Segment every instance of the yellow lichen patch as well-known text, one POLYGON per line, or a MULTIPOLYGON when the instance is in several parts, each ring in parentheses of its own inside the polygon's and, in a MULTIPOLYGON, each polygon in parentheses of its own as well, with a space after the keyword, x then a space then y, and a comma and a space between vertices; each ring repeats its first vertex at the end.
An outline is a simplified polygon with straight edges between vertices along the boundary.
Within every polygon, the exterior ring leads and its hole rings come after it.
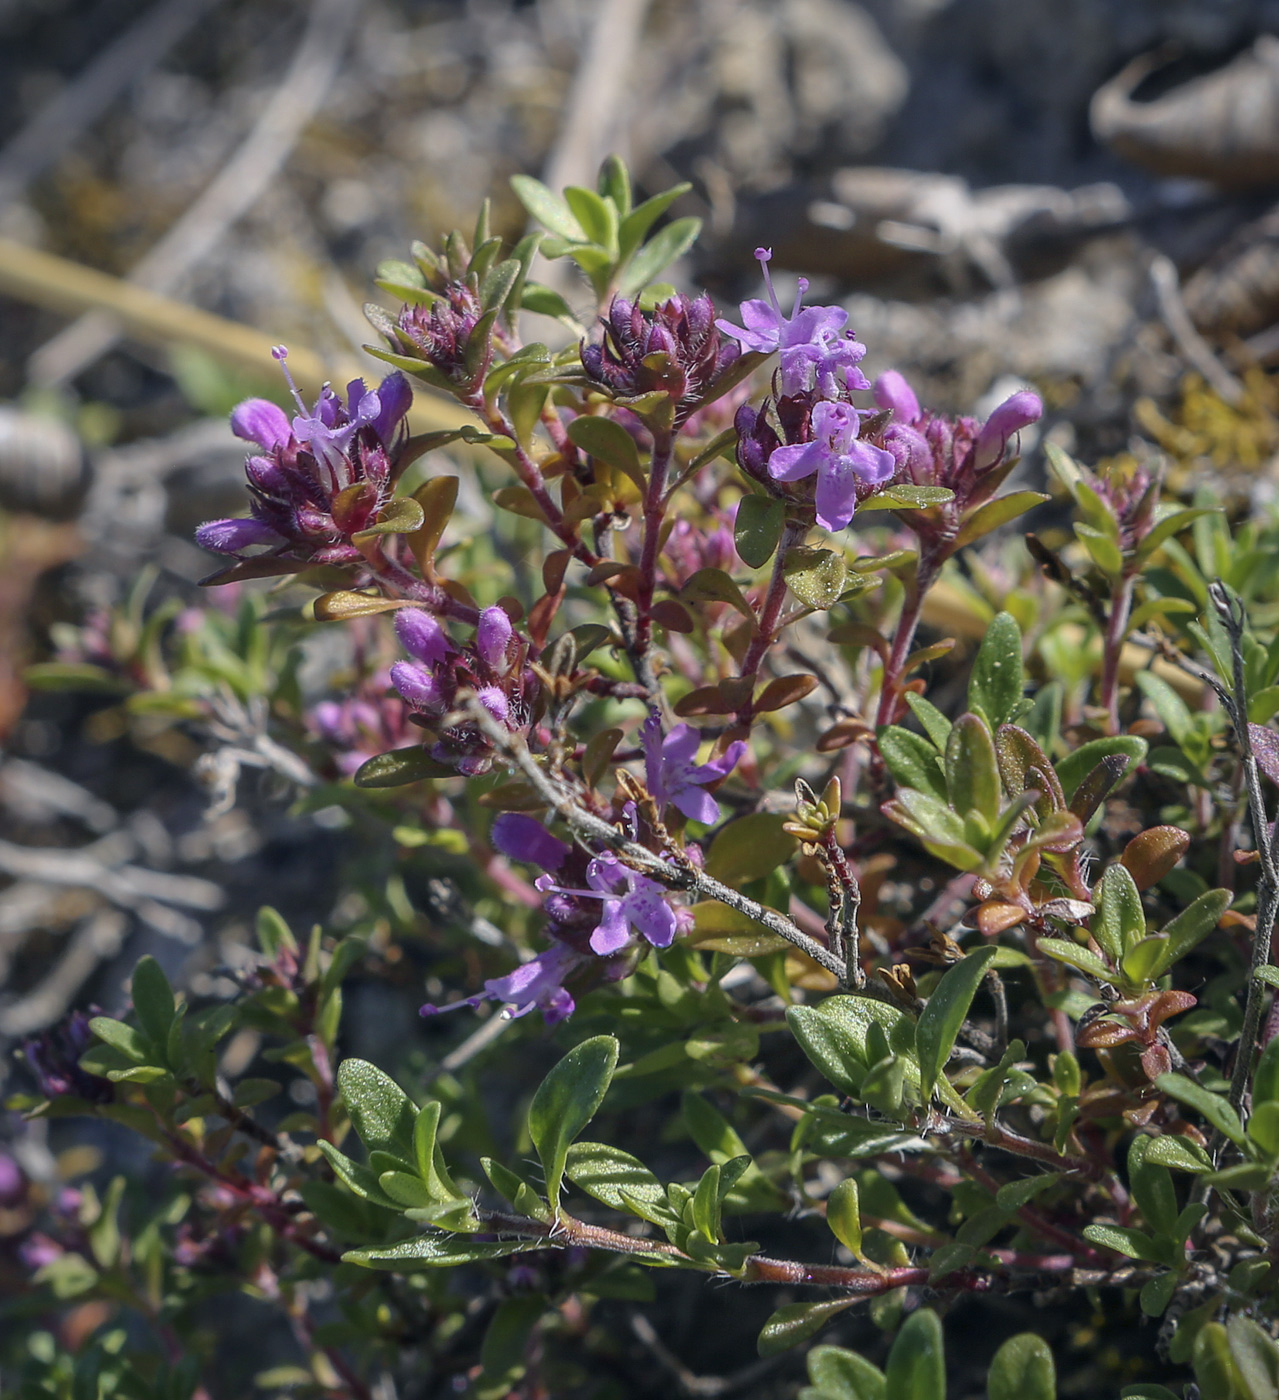
POLYGON ((1187 374, 1181 384, 1180 402, 1168 417, 1149 399, 1140 399, 1133 407, 1138 423, 1174 460, 1169 483, 1175 491, 1188 483, 1178 480, 1178 469, 1200 471, 1209 465, 1227 477, 1240 473, 1255 475, 1269 464, 1279 449, 1279 384, 1256 367, 1244 373, 1245 393, 1238 405, 1229 405, 1196 373, 1187 374))

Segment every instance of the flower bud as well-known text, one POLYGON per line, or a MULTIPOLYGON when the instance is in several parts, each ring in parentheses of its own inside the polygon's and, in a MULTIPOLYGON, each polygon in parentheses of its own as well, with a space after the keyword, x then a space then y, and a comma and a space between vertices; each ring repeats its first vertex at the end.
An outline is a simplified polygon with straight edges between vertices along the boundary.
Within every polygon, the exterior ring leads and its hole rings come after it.
POLYGON ((421 667, 409 662, 396 662, 390 669, 391 683, 411 708, 426 713, 440 713, 446 707, 438 681, 432 674, 421 667))
POLYGON ((442 664, 454 650, 439 622, 433 615, 421 608, 407 608, 398 611, 395 622, 395 631, 402 645, 413 657, 432 666, 442 664))
POLYGON ((508 616, 502 608, 494 606, 485 609, 480 613, 475 640, 476 648, 483 661, 496 670, 504 664, 508 647, 512 636, 512 626, 508 616))
POLYGON ((974 465, 979 472, 997 463, 1005 451, 1008 440, 1026 426, 1039 420, 1043 412, 1043 405, 1038 395, 1027 389, 1017 392, 995 409, 980 431, 975 448, 974 465))

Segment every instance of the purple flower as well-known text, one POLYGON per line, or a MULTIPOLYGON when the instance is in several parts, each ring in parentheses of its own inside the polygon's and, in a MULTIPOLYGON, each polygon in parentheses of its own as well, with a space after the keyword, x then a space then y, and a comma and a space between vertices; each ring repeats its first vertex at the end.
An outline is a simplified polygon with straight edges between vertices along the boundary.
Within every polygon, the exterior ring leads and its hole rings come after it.
POLYGON ((435 676, 424 668, 409 662, 396 662, 390 668, 390 682, 411 709, 424 713, 439 714, 447 708, 441 688, 435 676))
POLYGON ((890 370, 880 375, 874 383, 874 395, 879 408, 891 410, 895 423, 913 424, 922 416, 918 399, 908 382, 898 371, 890 370))
POLYGON ((1043 405, 1038 395, 1026 389, 1015 393, 996 408, 980 431, 974 450, 974 469, 980 471, 992 466, 1002 458, 1009 440, 1023 428, 1042 417, 1043 405))
POLYGON ((632 926, 654 946, 661 949, 670 946, 676 934, 676 916, 665 900, 663 887, 625 866, 612 855, 607 854, 591 861, 587 871, 587 882, 592 890, 574 892, 586 895, 593 891, 604 903, 602 919, 591 935, 590 946, 595 953, 606 956, 619 951, 629 942, 632 926))
POLYGON ((279 362, 299 411, 291 422, 281 408, 263 399, 247 399, 233 410, 230 423, 236 435, 262 449, 245 461, 252 511, 250 519, 211 521, 200 527, 195 537, 204 548, 233 555, 252 545, 267 545, 272 553, 315 564, 364 563, 364 556, 351 542, 351 536, 367 527, 390 497, 403 438, 401 430, 412 395, 406 379, 397 372, 387 377, 375 391, 356 379, 347 386, 347 406, 326 384, 312 410, 307 408, 285 364, 287 350, 276 346, 272 353, 279 362))
POLYGON ((827 394, 836 390, 836 373, 843 368, 848 389, 868 389, 869 383, 855 366, 865 354, 865 348, 850 335, 841 335, 848 320, 847 310, 832 306, 802 307, 802 300, 809 284, 806 278, 798 279, 795 302, 789 318, 782 313, 771 279, 768 264, 772 257, 771 249, 757 248, 754 254, 761 264, 768 300, 750 299, 739 306, 744 328, 723 319, 715 322, 719 329, 738 340, 744 349, 767 354, 781 352, 782 393, 788 397, 810 390, 816 377, 820 393, 827 394))
POLYGON ((504 977, 485 981, 483 993, 443 1006, 427 1003, 420 1008, 420 1015, 427 1016, 467 1006, 474 1008, 485 999, 503 1002, 503 1015, 508 1019, 518 1018, 540 1008, 547 1023, 554 1024, 568 1017, 575 1008, 575 1001, 562 983, 586 959, 564 944, 556 943, 545 951, 504 977))
POLYGON ((435 616, 421 608, 404 608, 397 612, 394 626, 398 639, 411 656, 431 667, 445 663, 455 649, 435 616))
POLYGON ((259 545, 278 545, 284 542, 282 536, 270 526, 252 517, 208 521, 198 527, 195 533, 196 542, 203 548, 218 553, 235 554, 248 547, 259 545))
POLYGON ((480 614, 475 638, 476 650, 485 663, 496 670, 503 666, 513 630, 509 617, 501 607, 495 606, 484 609, 480 614))
POLYGON ((701 741, 699 733, 687 724, 677 725, 663 740, 659 715, 654 711, 643 727, 642 738, 645 755, 648 790, 663 810, 670 802, 688 818, 708 824, 718 821, 720 814, 718 805, 705 786, 726 776, 734 768, 747 748, 744 741, 736 741, 720 756, 703 765, 697 765, 693 761, 701 741))
POLYGON ((818 472, 816 495, 817 520, 825 528, 832 531, 845 528, 851 519, 856 505, 856 490, 859 482, 875 485, 888 481, 896 469, 895 458, 888 452, 859 440, 860 416, 857 409, 845 403, 822 401, 815 405, 812 415, 813 441, 775 448, 768 460, 768 473, 776 480, 795 481, 818 472))
POLYGON ((619 296, 614 298, 602 323, 605 335, 599 344, 581 344, 581 361, 587 376, 627 397, 662 391, 676 401, 676 421, 681 424, 699 407, 707 389, 740 354, 736 346, 724 343, 713 321, 714 307, 708 295, 692 298, 681 293, 646 313, 639 305, 619 296))
POLYGON ((568 845, 551 834, 540 822, 529 816, 517 813, 505 812, 496 817, 491 828, 490 839, 497 850, 512 859, 539 866, 547 871, 561 867, 572 850, 568 845))
POLYGON ((252 398, 242 402, 233 409, 231 415, 231 427, 235 435, 243 440, 258 444, 268 451, 284 446, 290 438, 290 427, 288 418, 284 411, 272 402, 258 398, 252 398))
POLYGON ((483 314, 483 308, 475 288, 467 282, 447 282, 430 306, 408 305, 403 307, 396 325, 400 346, 392 346, 421 356, 461 394, 475 393, 482 384, 491 364, 493 351, 491 335, 486 335, 483 346, 471 346, 472 339, 483 314))

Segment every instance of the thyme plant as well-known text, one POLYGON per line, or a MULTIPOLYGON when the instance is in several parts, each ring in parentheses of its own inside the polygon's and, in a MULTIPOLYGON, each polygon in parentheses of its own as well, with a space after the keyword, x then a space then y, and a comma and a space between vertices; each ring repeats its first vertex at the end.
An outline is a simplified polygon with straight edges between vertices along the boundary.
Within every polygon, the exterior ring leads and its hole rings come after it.
MULTIPOLYGON (((91 618, 43 680, 98 678, 117 686, 122 712, 220 732, 258 705, 275 749, 318 786, 303 802, 343 804, 448 892, 406 965, 396 935, 420 920, 396 871, 344 935, 298 932, 268 906, 224 996, 176 993, 153 958, 137 965, 129 1007, 72 1021, 26 1044, 25 1114, 106 1118, 149 1141, 172 1189, 144 1200, 123 1179, 55 1194, 15 1176, 30 1284, 16 1311, 42 1325, 9 1351, 6 1395, 175 1399, 226 1394, 213 1297, 240 1292, 280 1311, 298 1339, 297 1362, 257 1376, 264 1390, 334 1396, 598 1396, 630 1394, 592 1320, 662 1306, 673 1269, 772 1297, 749 1393, 796 1394, 789 1349, 807 1348, 808 1400, 946 1400, 946 1316, 999 1316, 983 1295, 1021 1295, 1097 1337, 1134 1337, 1126 1372, 1100 1340, 1074 1360, 1063 1393, 1263 1400, 1278 1393, 1275 1170, 1279 1163, 1279 972, 1270 959, 1279 877, 1269 786, 1279 780, 1279 526, 1267 516, 1230 525, 1215 500, 1169 496, 1155 454, 1084 468, 1047 440, 1058 496, 1026 543, 1004 527, 1050 498, 1011 481, 1041 399, 1021 390, 983 421, 926 410, 900 373, 869 380, 843 308, 780 302, 760 249, 766 295, 727 315, 656 280, 697 238, 696 219, 660 223, 686 185, 635 204, 626 169, 610 159, 595 189, 514 184, 539 230, 507 250, 488 222, 378 269, 381 384, 238 406, 251 513, 201 527, 199 543, 229 558, 210 586, 310 587, 303 621, 259 590, 178 630, 134 600, 134 625, 91 618), (430 979, 422 1014, 445 1055, 378 1065, 350 1054, 342 988, 402 966, 430 979), (309 629, 350 628, 357 659, 327 696, 305 691, 296 659, 309 629), (529 274, 536 253, 575 262, 596 305, 591 320, 529 274), (464 427, 415 434, 413 392, 450 396, 464 427), (101 1320, 69 1346, 57 1315, 95 1301, 101 1320), (568 329, 562 349, 523 338, 528 312, 568 329), (248 1030, 267 1051, 232 1071, 225 1047, 248 1030), (519 1102, 511 1123, 480 1092, 497 1078, 519 1102), (468 526, 479 490, 493 520, 468 526)), ((1052 1400, 1065 1332, 1054 1347, 1028 1330, 984 1351, 990 1400, 1052 1400)))

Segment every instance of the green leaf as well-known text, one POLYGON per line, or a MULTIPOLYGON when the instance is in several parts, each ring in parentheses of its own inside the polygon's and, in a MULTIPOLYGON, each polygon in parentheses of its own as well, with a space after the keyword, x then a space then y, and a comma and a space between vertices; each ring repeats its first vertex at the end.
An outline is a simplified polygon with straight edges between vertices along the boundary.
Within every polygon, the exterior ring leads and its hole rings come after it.
POLYGON ((148 956, 140 960, 133 973, 131 991, 135 1012, 147 1036, 158 1045, 166 1045, 174 1017, 175 1005, 173 991, 164 972, 154 957, 148 956))
POLYGON ((828 1196, 826 1219, 828 1226, 839 1241, 856 1257, 861 1257, 863 1236, 860 1214, 858 1185, 856 1179, 849 1177, 838 1183, 828 1196))
POLYGON ((923 509, 947 503, 954 499, 954 492, 947 488, 931 486, 918 486, 907 484, 895 484, 885 490, 874 494, 858 506, 859 513, 888 509, 923 509))
POLYGON ((1021 700, 1024 683, 1021 631, 1015 619, 1008 612, 1000 612, 989 624, 973 665, 968 691, 968 708, 984 718, 992 732, 1011 720, 1021 700))
POLYGON ((1000 1347, 993 1358, 987 1382, 989 1400, 1056 1400, 1056 1372, 1051 1350, 1042 1338, 1032 1333, 1024 1333, 1011 1338, 1000 1347))
POLYGON ((746 619, 753 628, 757 626, 754 612, 739 587, 729 575, 722 570, 708 567, 697 571, 681 587, 681 597, 687 602, 727 602, 746 619))
POLYGON ((619 1049, 617 1039, 602 1034, 584 1041, 569 1052, 550 1073, 537 1090, 528 1110, 528 1130, 545 1172, 548 1199, 553 1211, 557 1211, 562 1180, 569 1146, 594 1115, 603 1101, 617 1064, 619 1049))
POLYGON ((1104 1223, 1085 1226, 1082 1233, 1087 1240, 1129 1257, 1149 1262, 1162 1262, 1160 1253, 1153 1238, 1144 1232, 1135 1229, 1120 1227, 1104 1223))
POLYGON ((416 1159, 414 1137, 417 1109, 407 1095, 393 1079, 367 1061, 349 1057, 338 1066, 337 1083, 355 1131, 367 1150, 385 1152, 411 1170, 416 1159))
POLYGON ((983 854, 968 843, 964 822, 945 803, 927 793, 915 789, 901 788, 894 799, 882 805, 883 813, 916 835, 929 851, 961 870, 971 870, 982 864, 983 854))
POLYGON ((1146 1223, 1157 1236, 1172 1236, 1176 1228, 1179 1210, 1175 1188, 1168 1168, 1150 1160, 1148 1154, 1156 1139, 1145 1135, 1138 1135, 1131 1143, 1127 1160, 1130 1189, 1146 1223))
POLYGON ((734 527, 735 544, 739 557, 751 568, 761 568, 767 563, 777 549, 785 522, 786 506, 783 501, 764 496, 748 495, 739 502, 734 527))
POLYGON ((808 1373, 813 1385, 801 1391, 798 1400, 884 1400, 886 1382, 882 1371, 858 1354, 833 1346, 818 1346, 809 1352, 807 1358, 808 1373))
POLYGON ((1036 947, 1049 957, 1074 967, 1100 982, 1114 983, 1115 975, 1103 960, 1090 950, 1068 940, 1061 939, 1039 938, 1036 947))
POLYGON ((379 1181, 378 1174, 368 1167, 352 1160, 329 1142, 322 1140, 317 1145, 339 1179, 356 1195, 375 1204, 397 1211, 401 1209, 400 1205, 385 1193, 379 1181))
POLYGON ((1121 755, 1129 759, 1129 771, 1145 761, 1148 746, 1141 737, 1129 735, 1119 735, 1090 741, 1073 750, 1057 763, 1056 768, 1067 802, 1071 799, 1082 782, 1103 759, 1112 755, 1121 755))
POLYGON ((352 542, 358 545, 386 535, 412 533, 423 525, 425 517, 421 504, 411 496, 393 497, 382 509, 373 524, 367 528, 352 535, 352 542))
POLYGON ((947 969, 921 1013, 916 1029, 915 1040, 921 1075, 921 1089, 926 1100, 931 1094, 938 1075, 945 1066, 970 1008, 977 989, 995 955, 994 947, 985 947, 971 953, 947 969))
POLYGON ((1211 1321, 1203 1325, 1195 1339, 1193 1354, 1194 1372, 1203 1400, 1253 1400, 1246 1390, 1243 1379, 1231 1356, 1227 1330, 1219 1322, 1211 1321))
POLYGON ((615 154, 609 154, 601 164, 597 181, 598 192, 606 198, 611 200, 619 216, 624 218, 631 212, 632 200, 631 177, 624 161, 615 154))
POLYGON ((782 814, 758 812, 737 819, 722 827, 711 843, 705 859, 705 872, 712 877, 734 887, 750 881, 761 879, 791 859, 798 847, 797 839, 782 829, 788 818, 782 814))
POLYGON ((1215 929, 1232 900, 1232 892, 1224 888, 1207 891, 1200 895, 1180 914, 1174 917, 1161 932, 1167 937, 1163 952, 1151 976, 1159 977, 1193 949, 1204 938, 1215 929))
POLYGON ((1203 516, 1220 513, 1220 507, 1191 507, 1193 508, 1174 509, 1154 526, 1142 540, 1136 552, 1136 559, 1144 560, 1156 551, 1164 542, 1188 527, 1193 521, 1203 516))
POLYGON ((583 187, 570 186, 564 189, 562 197, 588 238, 603 247, 614 257, 617 244, 618 224, 616 208, 594 191, 583 187))
POLYGON ((1245 1136, 1237 1113, 1226 1099, 1200 1086, 1185 1076, 1174 1072, 1159 1076, 1155 1082, 1160 1090, 1197 1111, 1211 1124, 1237 1145, 1244 1146, 1245 1136))
POLYGON ((629 297, 640 291, 693 245, 701 231, 702 221, 694 217, 675 220, 667 225, 636 253, 620 281, 619 290, 622 295, 629 297))
POLYGON ((155 1062, 158 1051, 148 1038, 127 1023, 99 1015, 89 1021, 90 1029, 98 1038, 136 1064, 151 1064, 155 1062))
POLYGON ((787 551, 782 571, 788 586, 797 599, 815 611, 827 610, 836 603, 843 592, 847 575, 847 567, 844 555, 831 550, 797 546, 787 551))
POLYGON ((621 259, 627 259, 637 249, 654 223, 680 197, 691 190, 692 186, 686 182, 682 182, 652 197, 643 202, 623 218, 619 230, 619 247, 621 259))
POLYGON ((1118 963, 1126 952, 1146 936, 1146 922, 1140 893, 1132 876, 1125 866, 1117 862, 1107 867, 1094 893, 1096 912, 1089 925, 1093 937, 1112 961, 1118 963))
POLYGON ((1153 707, 1174 742, 1183 747, 1194 743, 1194 722, 1186 702, 1168 683, 1150 671, 1140 671, 1136 677, 1136 683, 1153 707))
POLYGON ((570 440, 588 454, 622 471, 643 489, 645 478, 635 440, 615 419, 588 415, 580 415, 569 423, 567 430, 570 440))
POLYGON ((977 812, 991 828, 998 819, 1000 810, 1000 781, 996 754, 990 731, 985 722, 975 714, 969 713, 959 717, 952 726, 945 757, 945 772, 950 805, 961 817, 977 812))
POLYGON ((851 1307, 857 1301, 856 1296, 824 1302, 804 1302, 785 1306, 774 1312, 765 1324, 758 1338, 757 1349, 761 1357, 775 1356, 807 1340, 821 1330, 831 1318, 851 1307))
POLYGON ((1252 1101, 1254 1110, 1263 1103, 1279 1101, 1279 1036, 1271 1038, 1263 1050, 1254 1073, 1252 1083, 1252 1101))
POLYGON ((886 1369, 886 1400, 945 1400, 945 1366, 943 1334, 940 1320, 932 1310, 923 1307, 908 1317, 895 1338, 889 1354, 886 1369))
POLYGON ((1143 1314, 1150 1317, 1161 1317, 1170 1302, 1180 1280, 1179 1274, 1172 1270, 1149 1280, 1142 1288, 1139 1297, 1139 1301, 1143 1314))
POLYGON ((357 787, 366 788, 394 787, 432 778, 456 776, 455 770, 433 759, 422 745, 413 745, 375 756, 363 763, 352 779, 357 787))
POLYGON ((1011 493, 986 503, 973 512, 964 522, 955 541, 956 548, 962 548, 1051 498, 1047 495, 1036 491, 1025 490, 1011 493))
POLYGON ((1279 1346, 1255 1322, 1236 1312, 1229 1319, 1226 1325, 1229 1353, 1242 1379, 1250 1400, 1274 1400, 1279 1394, 1279 1346))
POLYGON ((571 308, 563 296, 553 289, 535 281, 527 281, 524 286, 520 296, 520 304, 523 309, 539 314, 576 324, 576 319, 571 308))
POLYGON ((944 755, 952 726, 951 721, 927 699, 912 692, 908 692, 906 698, 907 704, 939 753, 944 755))
POLYGON ((947 780, 943 770, 941 758, 931 741, 899 726, 886 726, 878 731, 877 740, 882 758, 894 780, 901 787, 912 788, 926 793, 944 803, 948 800, 947 780))
POLYGON ((519 174, 511 177, 511 186, 530 215, 544 225, 547 229, 565 239, 576 242, 585 241, 586 234, 566 203, 541 182, 526 175, 519 174))
POLYGON ((1155 1164, 1168 1168, 1196 1173, 1213 1171, 1213 1162, 1206 1150, 1196 1142, 1184 1136, 1166 1133, 1150 1141, 1150 1145, 1145 1152, 1146 1164, 1155 1164))
POLYGON ((393 1245, 372 1246, 343 1253, 342 1261, 369 1267, 408 1272, 427 1267, 452 1267, 463 1264, 489 1260, 545 1247, 542 1240, 473 1241, 465 1237, 428 1234, 393 1245))
MULTIPOLYGON (((666 1190, 649 1169, 631 1154, 603 1143, 577 1142, 568 1147, 565 1174, 579 1188, 611 1208, 637 1214, 634 1203, 641 1202, 651 1211, 669 1210, 666 1190)), ((651 1214, 645 1214, 643 1218, 651 1218, 651 1214)))
POLYGON ((914 1046, 914 1024, 905 1012, 894 1006, 864 998, 835 996, 828 998, 817 1007, 797 1006, 787 1009, 787 1021, 798 1043, 813 1064, 837 1087, 855 1096, 869 1066, 867 1042, 871 1024, 877 1024, 887 1036, 891 1052, 903 1060, 907 1079, 914 1087, 919 1084, 919 1069, 914 1046))
POLYGON ((480 285, 480 300, 484 310, 503 309, 519 278, 522 271, 521 263, 513 258, 496 263, 488 272, 480 285))

